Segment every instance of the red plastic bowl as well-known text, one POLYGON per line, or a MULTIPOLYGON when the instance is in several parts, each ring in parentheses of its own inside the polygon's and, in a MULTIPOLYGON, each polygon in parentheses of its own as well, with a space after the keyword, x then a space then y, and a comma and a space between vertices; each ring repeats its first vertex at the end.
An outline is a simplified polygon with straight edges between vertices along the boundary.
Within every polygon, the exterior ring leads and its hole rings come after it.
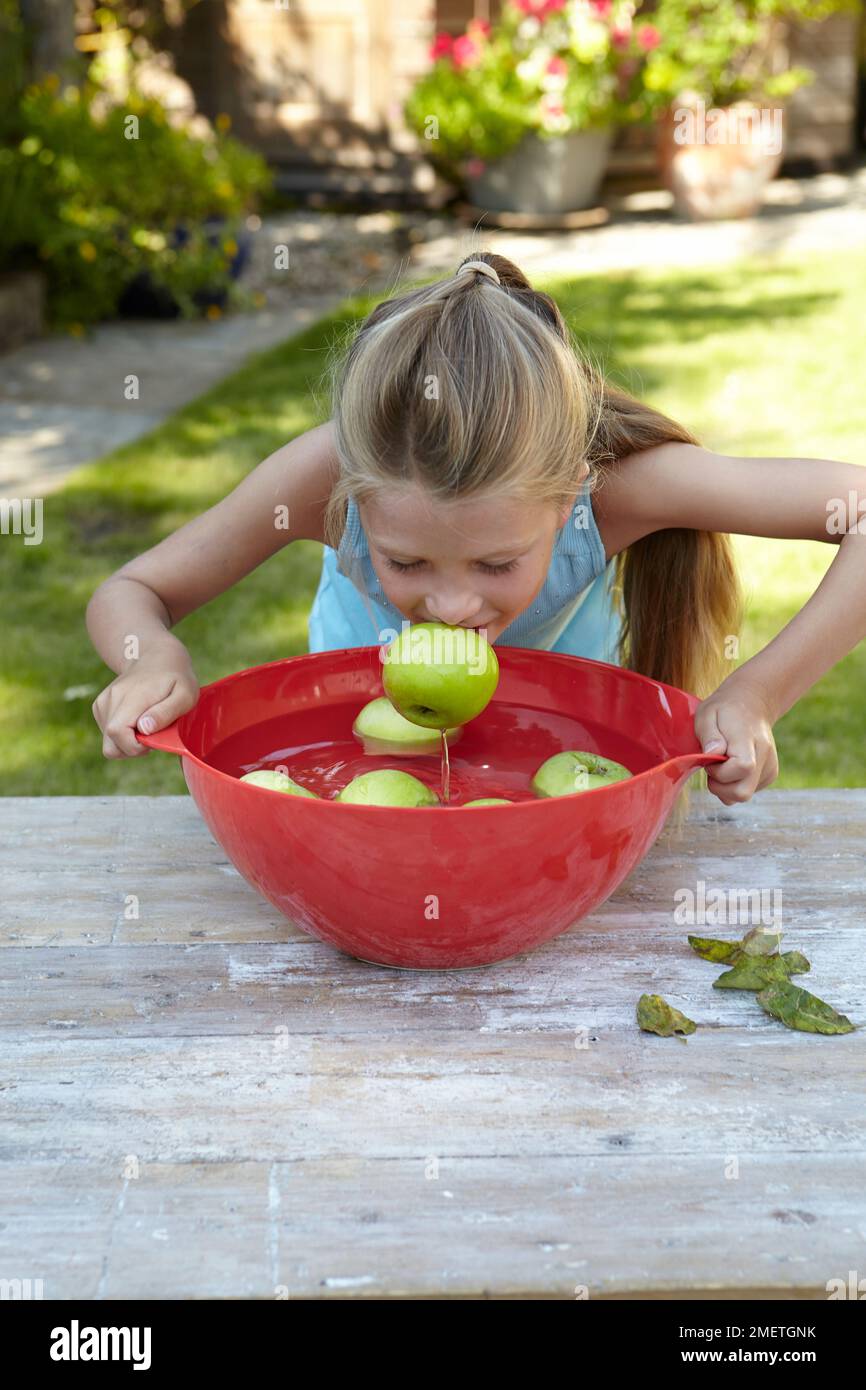
POLYGON ((613 665, 534 649, 497 647, 501 675, 494 698, 451 751, 452 795, 449 805, 415 808, 368 806, 327 800, 360 771, 379 766, 402 767, 439 789, 439 755, 392 759, 365 755, 350 730, 361 705, 383 693, 379 646, 311 653, 242 671, 202 688, 196 706, 167 729, 137 738, 148 747, 179 754, 188 788, 210 830, 243 877, 281 912, 312 935, 366 962, 415 969, 472 967, 503 960, 560 934, 607 899, 653 845, 682 785, 694 770, 725 758, 701 753, 692 727, 697 697, 613 665), (544 759, 566 747, 595 751, 623 762, 635 776, 614 785, 553 798, 532 797, 528 779, 544 759), (323 800, 289 795, 240 782, 240 774, 262 764, 286 766, 297 780, 324 792, 323 800), (512 805, 463 808, 453 801, 498 793, 523 798, 512 805))

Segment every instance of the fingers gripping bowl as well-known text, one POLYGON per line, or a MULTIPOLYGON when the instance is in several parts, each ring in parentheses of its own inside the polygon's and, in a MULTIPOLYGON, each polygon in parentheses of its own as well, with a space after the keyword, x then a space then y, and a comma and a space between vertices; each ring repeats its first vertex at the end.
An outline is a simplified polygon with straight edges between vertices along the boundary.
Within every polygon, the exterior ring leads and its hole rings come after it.
MULTIPOLYGON (((178 754, 190 793, 214 837, 243 877, 288 918, 317 938, 366 961, 409 968, 460 968, 491 963, 531 949, 564 931, 609 897, 657 839, 680 788, 695 769, 724 759, 701 753, 692 727, 697 697, 610 664, 530 649, 498 647, 499 679, 494 696, 450 751, 452 786, 450 803, 397 807, 336 801, 336 793, 371 765, 351 729, 362 705, 383 693, 379 646, 311 653, 242 671, 202 688, 196 706, 165 730, 137 737, 145 746, 178 754), (623 763, 634 775, 624 780, 562 796, 537 797, 529 782, 543 761, 571 747, 588 750, 623 763), (264 762, 278 764, 319 796, 287 795, 238 780, 264 762), (510 799, 514 804, 462 805, 491 797, 510 799)), ((434 789, 439 785, 439 755, 392 760, 434 789)))

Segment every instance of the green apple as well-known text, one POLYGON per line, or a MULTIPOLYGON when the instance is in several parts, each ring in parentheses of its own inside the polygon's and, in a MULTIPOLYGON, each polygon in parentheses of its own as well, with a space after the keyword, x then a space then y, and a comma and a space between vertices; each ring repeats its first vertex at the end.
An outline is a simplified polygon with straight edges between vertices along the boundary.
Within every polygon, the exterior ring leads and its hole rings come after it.
POLYGON ((540 797, 561 796, 609 785, 633 776, 622 764, 593 753, 571 750, 567 750, 551 756, 536 771, 530 783, 532 790, 540 797))
MULTIPOLYGON (((418 755, 439 753, 441 746, 441 732, 436 729, 426 729, 405 719, 385 695, 372 700, 361 709, 353 725, 353 733, 363 744, 365 753, 383 755, 418 755)), ((446 737, 449 748, 462 736, 462 726, 446 729, 446 737)))
POLYGON ((318 799, 317 794, 301 785, 285 773, 276 770, 260 769, 243 775, 239 780, 243 782, 281 792, 318 799))
POLYGON ((482 635, 472 629, 432 622, 423 622, 406 626, 386 649, 383 658, 383 684, 387 695, 400 713, 412 723, 437 730, 464 724, 482 712, 494 694, 499 680, 499 666, 495 651, 482 635))
POLYGON ((469 802, 463 803, 464 807, 469 807, 504 804, 514 804, 510 800, 503 798, 494 798, 480 798, 469 802))
POLYGON ((335 800, 347 803, 403 807, 439 806, 439 796, 419 779, 408 773, 397 769, 378 769, 358 775, 336 796, 335 800))

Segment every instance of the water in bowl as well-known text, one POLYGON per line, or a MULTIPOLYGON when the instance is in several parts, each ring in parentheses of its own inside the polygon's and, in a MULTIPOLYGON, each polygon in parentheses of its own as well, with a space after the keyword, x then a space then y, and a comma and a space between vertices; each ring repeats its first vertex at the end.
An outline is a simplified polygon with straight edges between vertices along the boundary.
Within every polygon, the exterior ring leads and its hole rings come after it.
MULTIPOLYGON (((450 747, 450 792, 447 804, 450 808, 481 797, 503 797, 513 801, 536 800, 528 783, 543 760, 567 748, 595 752, 620 762, 635 774, 655 765, 650 751, 626 736, 575 717, 496 700, 465 727, 460 741, 450 747)), ((439 750, 426 755, 398 756, 366 754, 350 729, 362 703, 349 702, 286 713, 248 727, 213 747, 204 761, 235 778, 255 769, 282 767, 301 785, 330 800, 355 777, 374 768, 395 768, 409 772, 441 796, 441 774, 439 750)))

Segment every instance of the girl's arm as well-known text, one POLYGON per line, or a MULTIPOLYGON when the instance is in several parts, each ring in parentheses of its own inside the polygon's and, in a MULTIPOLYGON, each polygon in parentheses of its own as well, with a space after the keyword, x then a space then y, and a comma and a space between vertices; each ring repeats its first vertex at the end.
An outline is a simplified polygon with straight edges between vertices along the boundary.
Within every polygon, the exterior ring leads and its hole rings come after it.
POLYGON ((135 739, 135 729, 146 716, 154 720, 153 729, 165 727, 196 702, 198 687, 186 649, 169 628, 231 586, 289 542, 301 538, 322 540, 322 519, 337 467, 330 421, 295 438, 261 463, 224 499, 109 576, 93 593, 86 611, 86 627, 96 649, 118 678, 97 697, 92 710, 104 736, 104 756, 139 756, 148 751, 135 739))
POLYGON ((602 491, 605 520, 599 522, 602 539, 619 549, 658 529, 680 527, 779 538, 817 540, 837 545, 838 552, 813 596, 769 644, 730 674, 696 710, 695 731, 705 751, 728 752, 727 761, 708 770, 708 787, 725 803, 745 801, 779 774, 771 727, 814 683, 866 637, 866 469, 858 465, 819 459, 742 458, 717 455, 694 445, 675 443, 656 447, 618 462, 602 491))

